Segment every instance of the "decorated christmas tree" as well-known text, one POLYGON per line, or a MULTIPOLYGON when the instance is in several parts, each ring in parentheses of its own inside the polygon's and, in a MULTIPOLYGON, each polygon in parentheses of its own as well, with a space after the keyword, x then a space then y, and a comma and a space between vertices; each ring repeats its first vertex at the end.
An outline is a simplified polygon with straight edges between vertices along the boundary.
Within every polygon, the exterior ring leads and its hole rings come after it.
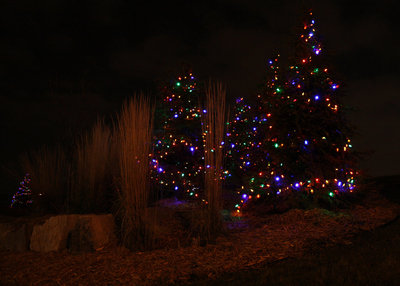
MULTIPOLYGON (((332 198, 347 192, 354 192, 356 176, 355 165, 357 160, 350 141, 351 129, 345 118, 345 113, 342 107, 340 86, 328 69, 326 56, 316 30, 315 21, 309 12, 296 46, 294 56, 289 67, 283 70, 278 69, 277 60, 269 61, 270 71, 264 90, 258 97, 259 101, 256 105, 253 121, 248 119, 247 130, 237 135, 239 143, 234 144, 240 146, 238 162, 244 173, 243 177, 244 181, 240 191, 241 201, 238 207, 250 199, 283 196, 300 191, 315 198, 332 198)), ((232 125, 237 124, 233 120, 232 125)))
POLYGON ((233 109, 232 117, 228 125, 228 131, 226 134, 227 141, 226 143, 227 157, 225 177, 227 178, 227 183, 236 188, 241 187, 243 180, 243 176, 245 175, 247 154, 252 142, 254 139, 254 135, 250 126, 253 120, 254 115, 250 105, 246 101, 243 97, 236 99, 233 109))
POLYGON ((350 137, 352 130, 345 117, 345 112, 341 100, 342 94, 339 84, 327 66, 328 60, 322 44, 319 39, 313 16, 310 12, 304 22, 303 30, 296 46, 295 57, 289 67, 284 93, 286 95, 284 107, 280 112, 282 119, 286 117, 286 121, 280 119, 282 133, 279 139, 283 142, 282 162, 290 172, 282 175, 282 189, 287 190, 301 190, 320 196, 328 195, 333 197, 344 192, 352 192, 355 187, 355 170, 356 156, 352 149, 350 137))
POLYGON ((159 118, 162 118, 162 128, 157 132, 156 137, 152 162, 153 167, 152 178, 155 183, 161 190, 161 195, 165 197, 175 197, 181 199, 195 198, 199 197, 199 193, 202 189, 204 176, 204 146, 201 120, 202 114, 208 112, 200 107, 200 101, 204 95, 201 86, 199 86, 194 76, 191 72, 187 72, 163 87, 162 92, 163 101, 162 111, 159 111, 159 118))
POLYGON ((229 139, 227 146, 228 150, 228 157, 234 162, 227 166, 236 183, 235 187, 241 202, 235 205, 239 210, 242 204, 250 199, 268 196, 274 196, 280 191, 270 186, 276 182, 272 178, 272 176, 280 166, 277 166, 275 161, 271 157, 278 147, 274 134, 273 128, 275 119, 274 113, 280 106, 280 96, 284 83, 280 77, 278 63, 278 58, 268 61, 269 66, 266 83, 252 106, 244 103, 245 99, 241 98, 236 100, 234 115, 230 123, 230 133, 227 134, 229 139))
POLYGON ((30 186, 31 178, 30 180, 30 175, 28 172, 24 177, 23 181, 21 181, 18 190, 13 196, 11 204, 11 207, 26 207, 32 204, 32 192, 30 186))

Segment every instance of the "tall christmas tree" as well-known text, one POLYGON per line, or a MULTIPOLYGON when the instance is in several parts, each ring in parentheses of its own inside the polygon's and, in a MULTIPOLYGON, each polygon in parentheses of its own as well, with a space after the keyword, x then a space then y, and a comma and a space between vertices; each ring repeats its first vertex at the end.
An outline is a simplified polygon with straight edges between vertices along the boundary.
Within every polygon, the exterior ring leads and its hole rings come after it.
POLYGON ((346 120, 343 106, 341 102, 342 93, 337 82, 327 67, 327 56, 319 39, 312 13, 310 12, 305 19, 303 29, 296 46, 295 57, 289 67, 285 89, 286 99, 281 118, 287 118, 286 122, 281 120, 281 130, 286 131, 287 135, 282 132, 281 136, 285 149, 281 157, 287 170, 286 177, 282 182, 286 189, 301 190, 320 196, 327 195, 333 197, 347 191, 352 192, 355 187, 355 171, 356 155, 352 150, 352 146, 350 138, 351 128, 346 120))
POLYGON ((340 99, 341 94, 339 85, 327 68, 323 50, 316 31, 315 21, 309 12, 296 46, 295 57, 291 61, 291 65, 283 71, 278 70, 277 60, 269 61, 270 71, 264 90, 258 97, 259 101, 253 118, 247 126, 247 132, 242 132, 238 137, 241 142, 235 145, 247 145, 239 150, 239 162, 243 167, 245 180, 240 191, 241 199, 241 205, 250 199, 269 196, 274 197, 300 191, 316 197, 334 197, 345 192, 352 192, 355 187, 355 180, 356 176, 355 167, 356 157, 353 151, 350 139, 351 129, 347 123, 340 99), (254 126, 257 121, 259 127, 254 126), (251 133, 250 138, 246 133, 251 133))
POLYGON ((162 129, 156 136, 156 140, 154 148, 154 157, 152 161, 153 167, 153 173, 152 177, 157 186, 161 187, 162 195, 166 197, 174 196, 180 199, 193 198, 199 197, 199 193, 203 188, 204 162, 204 146, 201 119, 202 114, 208 112, 200 107, 200 101, 204 95, 202 89, 191 72, 185 72, 184 74, 163 87, 162 91, 163 103, 163 111, 160 116, 163 120, 162 124, 162 129))

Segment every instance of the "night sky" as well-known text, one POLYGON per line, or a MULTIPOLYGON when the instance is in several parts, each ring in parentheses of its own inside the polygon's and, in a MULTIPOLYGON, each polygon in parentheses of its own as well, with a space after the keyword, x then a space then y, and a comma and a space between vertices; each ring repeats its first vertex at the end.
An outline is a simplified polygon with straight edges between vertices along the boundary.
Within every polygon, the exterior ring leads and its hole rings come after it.
POLYGON ((306 8, 313 8, 317 30, 320 34, 326 51, 332 60, 331 64, 347 95, 343 101, 355 110, 348 117, 356 127, 358 135, 354 140, 354 148, 363 151, 374 151, 362 165, 371 176, 400 174, 400 101, 399 4, 394 1, 337 1, 300 1, 278 0, 240 1, 163 1, 159 3, 151 1, 93 0, 19 0, 2 0, 0 6, 0 153, 1 163, 7 166, 13 165, 21 153, 44 144, 52 144, 58 140, 65 140, 80 127, 85 128, 91 125, 98 115, 109 115, 118 110, 123 99, 140 90, 154 92, 154 82, 170 79, 179 74, 183 64, 190 64, 194 73, 204 79, 212 78, 226 82, 230 104, 234 98, 253 96, 262 83, 266 74, 267 60, 279 52, 282 58, 290 56, 291 44, 297 36, 295 29, 302 26, 301 20, 306 8))

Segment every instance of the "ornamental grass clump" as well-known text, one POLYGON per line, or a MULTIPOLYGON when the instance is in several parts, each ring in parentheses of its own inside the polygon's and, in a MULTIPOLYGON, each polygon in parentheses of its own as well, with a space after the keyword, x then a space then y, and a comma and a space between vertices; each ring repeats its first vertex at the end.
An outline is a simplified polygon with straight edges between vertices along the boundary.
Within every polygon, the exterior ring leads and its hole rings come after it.
POLYGON ((150 188, 149 179, 149 154, 151 153, 152 133, 154 109, 151 105, 149 100, 141 94, 125 102, 118 118, 115 130, 116 142, 115 148, 117 148, 119 161, 118 169, 119 173, 116 182, 118 194, 118 217, 120 221, 120 232, 122 244, 129 249, 147 249, 152 248, 154 235, 153 234, 155 223, 150 220, 148 204, 150 188))
POLYGON ((95 212, 93 213, 103 212, 108 209, 107 196, 107 191, 109 190, 110 182, 109 176, 110 172, 109 167, 110 159, 111 137, 111 131, 109 127, 105 125, 103 121, 98 120, 92 130, 86 134, 78 138, 75 147, 75 170, 72 180, 72 187, 70 193, 69 200, 70 208, 76 212, 95 212))
POLYGON ((58 146, 54 148, 43 147, 38 150, 28 153, 21 157, 21 166, 25 172, 29 173, 31 177, 31 185, 33 200, 33 209, 43 212, 62 212, 66 210, 67 206, 67 199, 71 184, 71 173, 72 175, 71 161, 64 148, 58 146))
POLYGON ((205 137, 205 176, 204 180, 205 196, 207 203, 203 218, 205 223, 203 228, 206 241, 212 241, 221 230, 222 226, 221 213, 223 200, 222 195, 222 183, 223 161, 223 143, 225 122, 226 116, 225 112, 226 104, 226 88, 220 83, 209 83, 206 92, 206 108, 207 112, 203 118, 203 133, 205 137))

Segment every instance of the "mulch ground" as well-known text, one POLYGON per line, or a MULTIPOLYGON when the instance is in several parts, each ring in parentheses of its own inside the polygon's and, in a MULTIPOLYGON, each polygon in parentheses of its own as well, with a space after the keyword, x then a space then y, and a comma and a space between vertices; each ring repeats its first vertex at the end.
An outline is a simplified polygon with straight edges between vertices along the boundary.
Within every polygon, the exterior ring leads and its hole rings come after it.
POLYGON ((400 206, 377 196, 349 209, 338 212, 330 212, 322 209, 302 210, 294 209, 282 214, 269 215, 261 218, 248 216, 239 221, 227 223, 229 231, 212 245, 182 247, 141 252, 133 252, 120 247, 89 253, 72 254, 67 251, 46 253, 26 252, 22 253, 0 252, 0 285, 165 285, 177 283, 185 284, 206 277, 212 279, 223 273, 228 273, 253 268, 290 257, 301 257, 305 252, 315 251, 337 244, 351 244, 352 237, 361 231, 372 230, 396 218, 400 213, 400 206))

